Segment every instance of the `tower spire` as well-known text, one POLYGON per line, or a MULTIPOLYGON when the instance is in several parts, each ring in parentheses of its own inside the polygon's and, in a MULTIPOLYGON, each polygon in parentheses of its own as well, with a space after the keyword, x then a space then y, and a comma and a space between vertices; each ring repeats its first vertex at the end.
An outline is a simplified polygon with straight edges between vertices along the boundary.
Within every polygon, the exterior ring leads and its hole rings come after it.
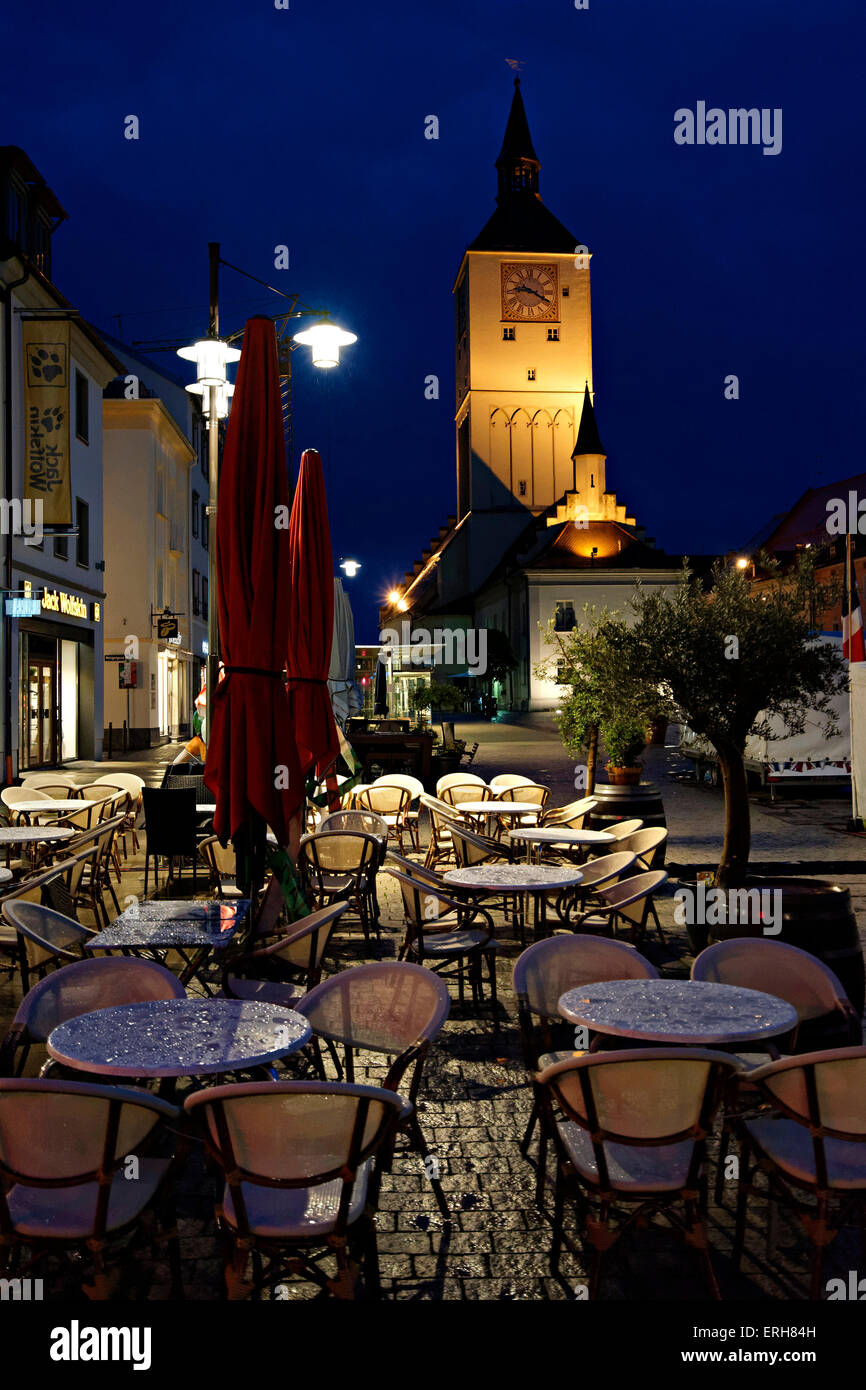
POLYGON ((520 78, 515 76, 513 98, 501 150, 496 161, 498 180, 497 203, 518 193, 528 193, 538 196, 540 163, 534 149, 520 87, 520 78))
POLYGON ((576 442, 572 455, 573 460, 583 456, 606 456, 604 448, 601 442, 587 381, 586 381, 584 400, 576 442))

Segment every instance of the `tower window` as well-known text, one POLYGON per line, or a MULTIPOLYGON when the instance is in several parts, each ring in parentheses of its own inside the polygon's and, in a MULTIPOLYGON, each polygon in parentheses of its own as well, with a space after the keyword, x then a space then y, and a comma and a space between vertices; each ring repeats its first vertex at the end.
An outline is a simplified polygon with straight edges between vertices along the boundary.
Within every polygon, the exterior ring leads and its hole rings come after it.
POLYGON ((518 485, 519 489, 519 496, 526 496, 527 490, 527 486, 525 481, 521 480, 518 485))
POLYGON ((559 341, 559 328, 549 328, 547 331, 547 341, 559 341))
POLYGON ((562 298, 569 297, 569 286, 563 285, 561 288, 562 298))
POLYGON ((503 330, 503 341, 514 341, 516 335, 514 327, 505 327, 503 330))
POLYGON ((535 369, 528 369, 527 374, 527 381, 535 381, 536 377, 536 373, 535 369))
POLYGON ((595 488, 594 478, 594 474, 591 473, 591 480, 590 484, 591 488, 595 488))

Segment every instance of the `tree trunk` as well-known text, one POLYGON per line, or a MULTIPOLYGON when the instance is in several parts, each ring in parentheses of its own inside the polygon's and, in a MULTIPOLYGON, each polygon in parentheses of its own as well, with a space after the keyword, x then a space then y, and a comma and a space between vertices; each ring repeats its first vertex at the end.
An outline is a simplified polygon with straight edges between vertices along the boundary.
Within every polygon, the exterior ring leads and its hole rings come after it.
POLYGON ((743 886, 747 877, 750 848, 750 809, 747 776, 742 752, 734 746, 717 744, 716 749, 722 774, 725 802, 724 842, 715 884, 724 889, 743 886))
POLYGON ((592 727, 587 746, 587 784, 586 791, 587 797, 591 795, 595 786, 599 732, 597 725, 592 727))

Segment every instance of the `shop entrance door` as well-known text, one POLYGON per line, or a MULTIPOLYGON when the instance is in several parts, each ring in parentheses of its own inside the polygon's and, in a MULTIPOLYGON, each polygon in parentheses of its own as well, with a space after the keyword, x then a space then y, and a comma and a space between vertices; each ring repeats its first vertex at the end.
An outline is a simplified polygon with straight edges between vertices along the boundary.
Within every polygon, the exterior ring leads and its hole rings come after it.
POLYGON ((32 657, 28 664, 28 766, 32 768, 53 764, 56 760, 56 737, 57 715, 56 692, 56 663, 32 657))

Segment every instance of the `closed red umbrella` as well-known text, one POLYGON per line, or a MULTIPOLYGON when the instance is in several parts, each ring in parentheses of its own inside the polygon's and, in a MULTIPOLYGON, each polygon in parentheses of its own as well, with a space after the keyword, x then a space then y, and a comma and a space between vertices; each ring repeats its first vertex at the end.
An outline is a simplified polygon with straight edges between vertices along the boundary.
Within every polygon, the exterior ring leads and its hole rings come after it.
POLYGON ((205 780, 217 797, 214 830, 222 842, 254 828, 254 840, 264 840, 264 823, 272 827, 280 846, 288 845, 290 819, 305 797, 282 671, 289 627, 290 541, 286 526, 289 498, 275 328, 271 320, 255 316, 247 322, 224 449, 217 516, 217 567, 221 654, 226 672, 214 695, 213 728, 209 733, 205 780))
POLYGON ((287 660, 288 692, 294 732, 303 776, 314 770, 320 779, 338 755, 339 743, 327 681, 333 640, 333 561, 321 458, 317 450, 304 451, 296 484, 289 526, 291 580, 287 660))

